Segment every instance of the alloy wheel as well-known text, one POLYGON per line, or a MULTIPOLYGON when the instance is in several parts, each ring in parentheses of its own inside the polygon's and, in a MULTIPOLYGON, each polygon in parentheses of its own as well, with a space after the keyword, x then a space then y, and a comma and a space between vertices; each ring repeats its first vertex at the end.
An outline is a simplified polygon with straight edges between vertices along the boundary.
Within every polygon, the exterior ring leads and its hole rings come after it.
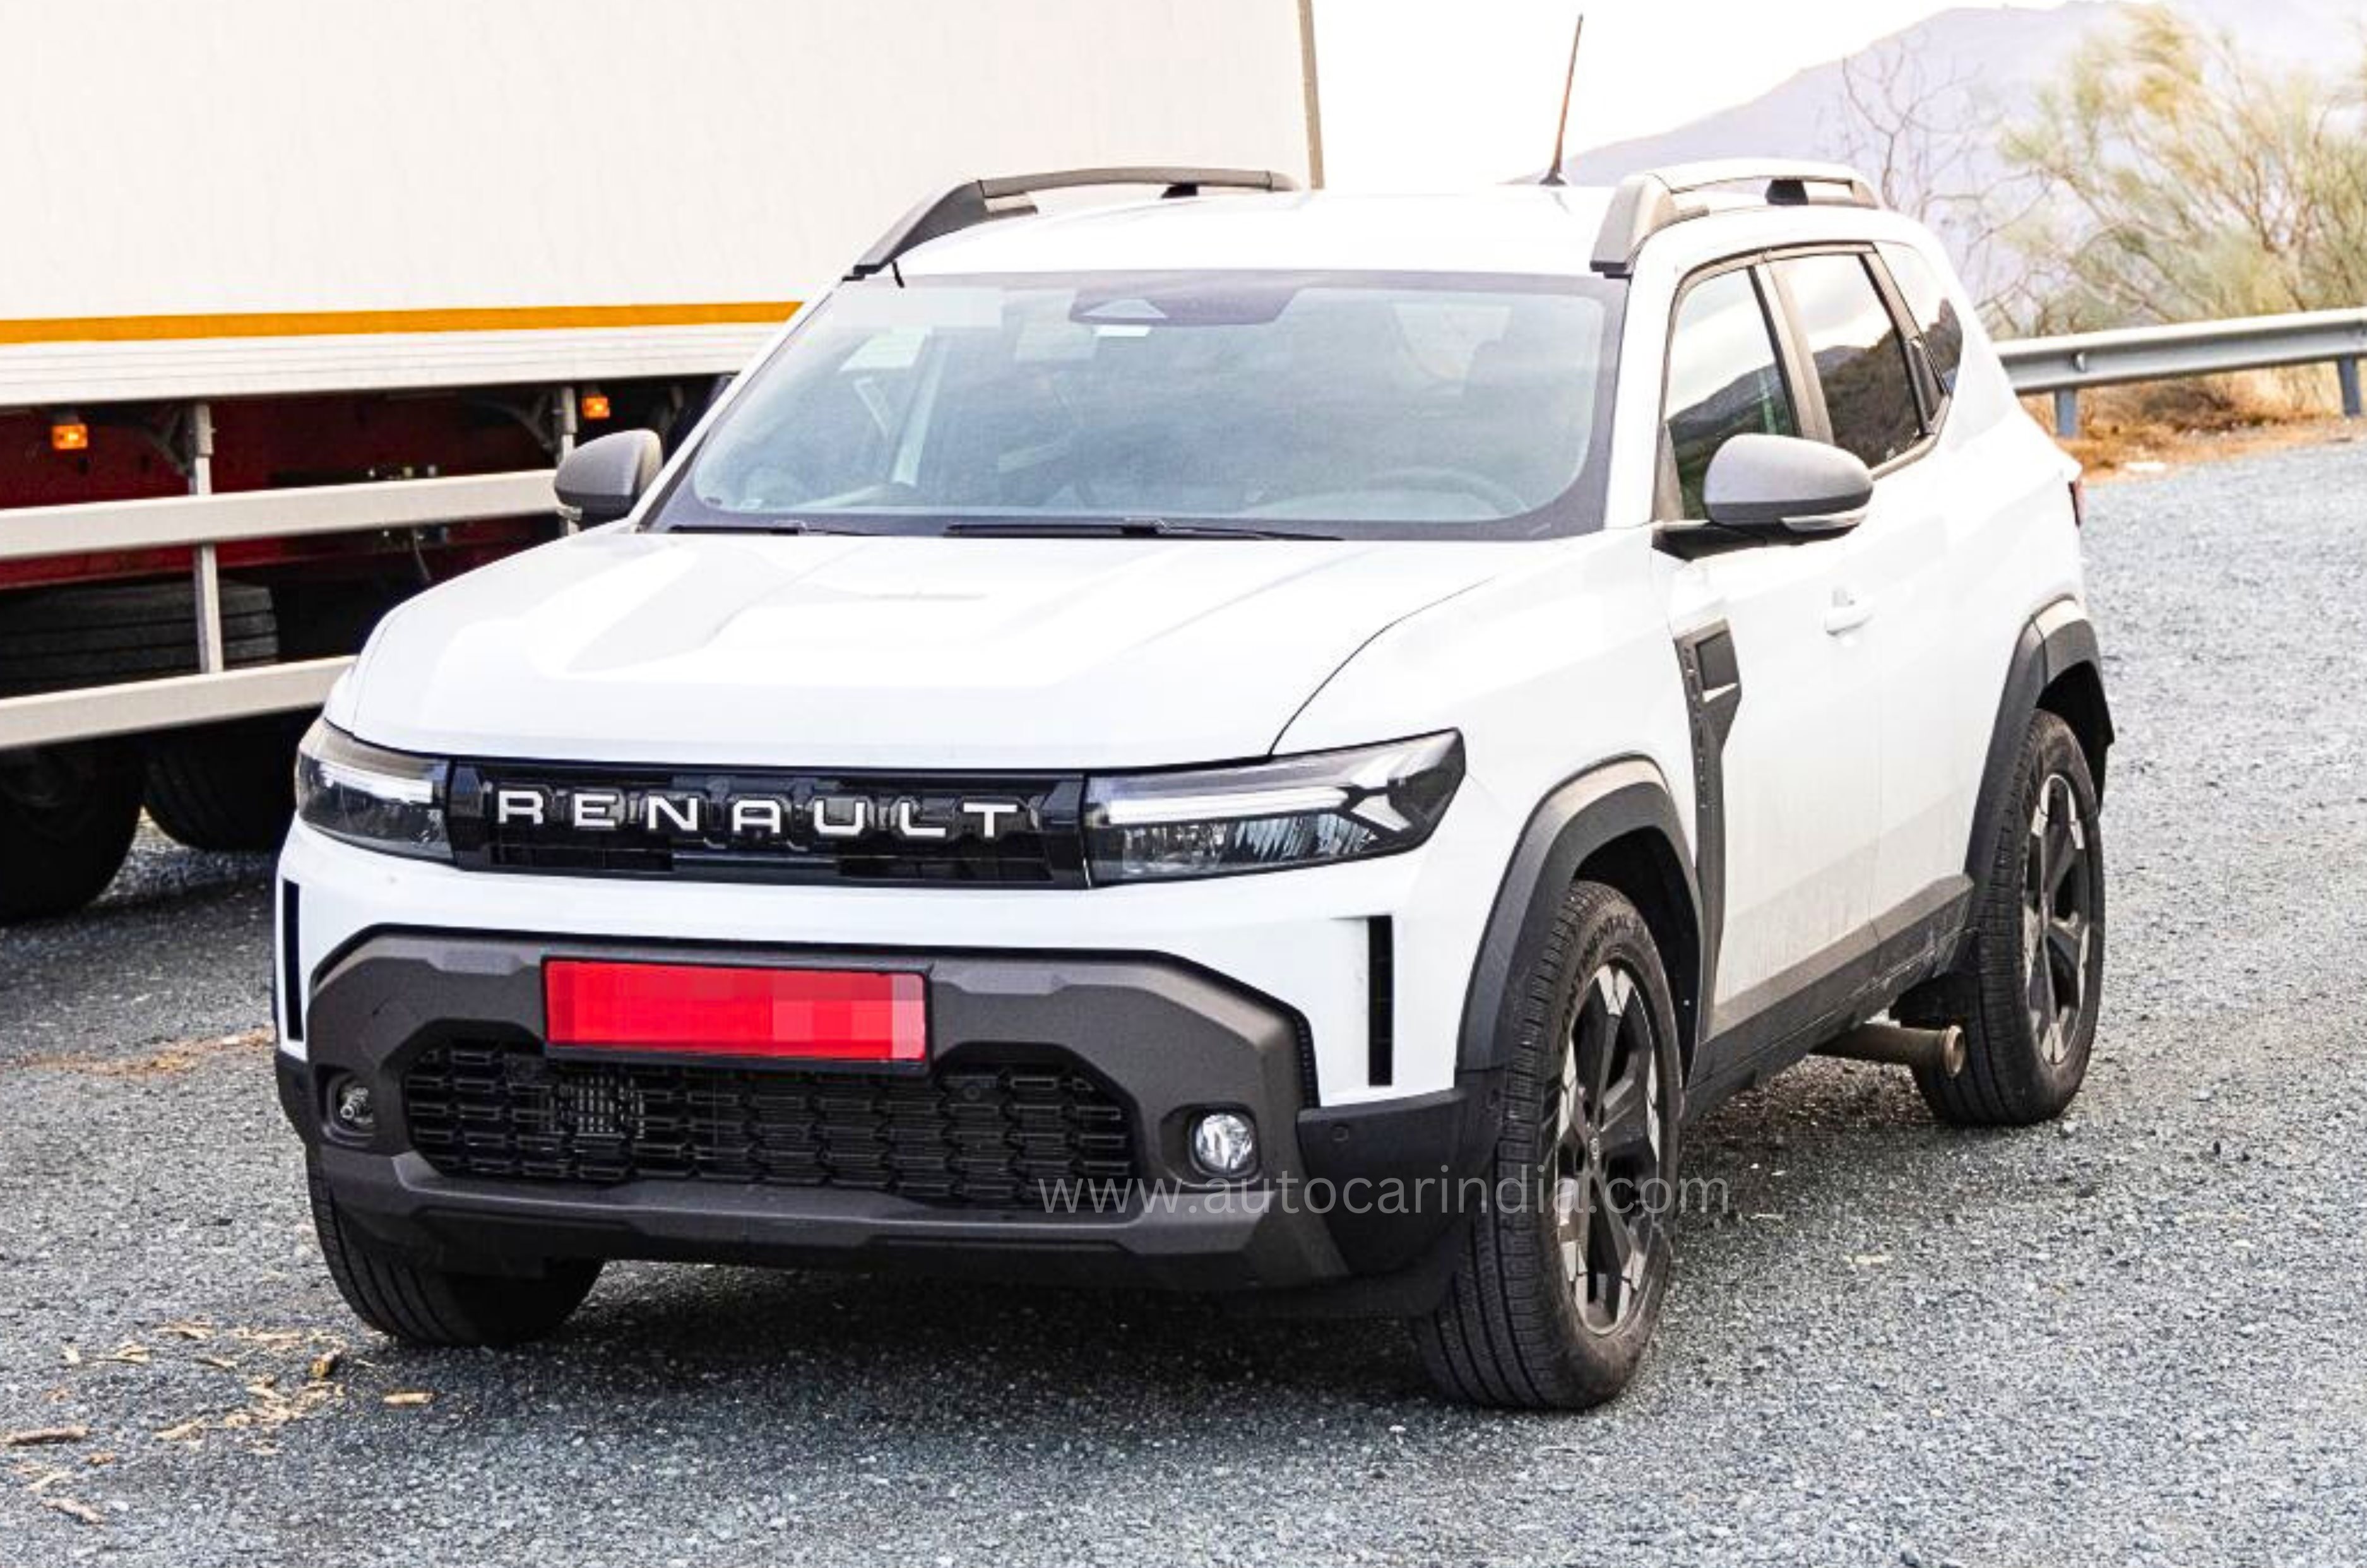
POLYGON ((2094 874, 2088 831, 2069 780, 2057 772, 2047 776, 2039 788, 2031 820, 2024 859, 2022 910, 2025 1003, 2032 1036, 2048 1066, 2059 1065, 2070 1052, 2090 985, 2094 874))
POLYGON ((1615 961, 1599 968, 1585 983, 1564 1052, 1551 1165, 1552 1200, 1564 1282, 1589 1330, 1611 1334, 1627 1320, 1643 1298, 1658 1222, 1653 1202, 1665 1187, 1664 1153, 1669 1143, 1659 1047, 1650 1010, 1631 971, 1615 961))

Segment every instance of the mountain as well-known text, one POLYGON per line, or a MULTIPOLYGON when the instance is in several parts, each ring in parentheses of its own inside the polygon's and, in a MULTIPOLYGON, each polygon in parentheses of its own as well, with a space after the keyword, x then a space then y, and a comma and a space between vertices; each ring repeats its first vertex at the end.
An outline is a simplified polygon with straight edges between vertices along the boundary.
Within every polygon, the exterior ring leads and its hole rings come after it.
MULTIPOLYGON (((2040 86, 2056 76, 2080 44, 2135 8, 2112 0, 2076 0, 2052 8, 1965 7, 1937 13, 1846 58, 1803 70, 1758 97, 1667 131, 1591 148, 1564 163, 1572 184, 1608 184, 1640 169, 1717 157, 1797 157, 1853 163, 1932 225, 1953 252, 1976 298, 1998 292, 2013 278, 2013 260, 1981 235, 1976 204, 1944 195, 1992 191, 2005 174, 1996 148, 1999 133, 2024 115, 2040 86), (1903 138, 1910 151, 1886 178, 1870 121, 1897 126, 1904 114, 1920 118, 1924 133, 1903 138)), ((2356 72, 2367 52, 2367 9, 2357 0, 2170 0, 2171 7, 2232 38, 2242 51, 2259 62, 2289 69, 2356 72)))
MULTIPOLYGON (((1852 153, 1846 70, 1854 65, 1863 80, 1877 77, 1886 59, 1905 61, 1908 86, 1916 76, 1935 88, 1950 84, 1964 98, 1958 118, 1991 131, 2010 121, 2039 85, 2054 75, 2083 40, 2129 8, 2108 0, 2077 0, 2052 9, 1967 7, 1938 13, 1847 58, 1803 70, 1759 97, 1664 132, 1598 146, 1568 160, 1565 167, 1572 183, 1604 184, 1637 169, 1727 155, 1841 158, 1852 153)), ((2288 66, 2323 68, 2356 61, 2367 48, 2367 12, 2354 0, 2176 0, 2173 7, 2231 35, 2257 58, 2288 66)))

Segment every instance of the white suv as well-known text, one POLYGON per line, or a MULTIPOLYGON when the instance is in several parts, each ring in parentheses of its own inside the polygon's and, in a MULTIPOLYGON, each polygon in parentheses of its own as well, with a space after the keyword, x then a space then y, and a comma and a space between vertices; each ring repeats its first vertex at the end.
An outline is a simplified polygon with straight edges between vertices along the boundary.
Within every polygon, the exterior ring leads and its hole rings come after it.
POLYGON ((1515 187, 1441 198, 1299 194, 1278 176, 1111 169, 968 184, 922 206, 784 333, 667 463, 641 431, 579 448, 556 484, 587 530, 423 595, 382 623, 307 741, 279 889, 279 1067, 331 1271, 361 1318, 416 1342, 505 1343, 555 1328, 613 1256, 895 1267, 1214 1290, 1277 1308, 1402 1315, 1446 1392, 1501 1405, 1574 1406, 1608 1398, 1630 1377, 1664 1301, 1683 1124, 1815 1050, 1906 1062, 1943 1119, 2015 1125, 2056 1115, 2080 1085, 2096 1022, 2105 915, 2097 808, 2112 731, 2081 588, 2076 471, 2023 414, 1934 241, 1843 169, 1719 164, 1637 176, 1614 190, 1515 187), (1037 216, 1031 191, 1127 182, 1160 187, 1138 204, 1037 216))

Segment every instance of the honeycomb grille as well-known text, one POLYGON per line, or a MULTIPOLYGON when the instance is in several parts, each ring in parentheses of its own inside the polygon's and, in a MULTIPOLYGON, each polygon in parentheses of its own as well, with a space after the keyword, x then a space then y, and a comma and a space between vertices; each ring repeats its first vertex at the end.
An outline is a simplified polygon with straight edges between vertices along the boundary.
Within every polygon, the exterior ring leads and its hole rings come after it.
POLYGON ((934 1069, 922 1076, 549 1060, 532 1045, 452 1043, 429 1047, 404 1075, 405 1111, 411 1143, 440 1174, 595 1185, 654 1179, 878 1191, 934 1204, 1031 1209, 1070 1208, 1086 1185, 1130 1184, 1138 1171, 1127 1114, 1102 1083, 1065 1062, 934 1069))

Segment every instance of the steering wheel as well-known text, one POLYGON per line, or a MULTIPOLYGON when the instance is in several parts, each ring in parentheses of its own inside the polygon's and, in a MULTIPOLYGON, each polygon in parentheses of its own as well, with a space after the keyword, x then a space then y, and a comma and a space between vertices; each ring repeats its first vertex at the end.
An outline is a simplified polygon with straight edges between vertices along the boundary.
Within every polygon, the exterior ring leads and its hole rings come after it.
POLYGON ((742 503, 764 510, 787 510, 815 498, 815 491, 800 472, 768 457, 752 465, 737 476, 736 493, 742 503))
POLYGON ((1477 473, 1444 466, 1412 465, 1392 469, 1368 477, 1364 485, 1376 488, 1392 485, 1410 489, 1458 493, 1484 500, 1508 517, 1532 510, 1531 503, 1505 484, 1477 473))

